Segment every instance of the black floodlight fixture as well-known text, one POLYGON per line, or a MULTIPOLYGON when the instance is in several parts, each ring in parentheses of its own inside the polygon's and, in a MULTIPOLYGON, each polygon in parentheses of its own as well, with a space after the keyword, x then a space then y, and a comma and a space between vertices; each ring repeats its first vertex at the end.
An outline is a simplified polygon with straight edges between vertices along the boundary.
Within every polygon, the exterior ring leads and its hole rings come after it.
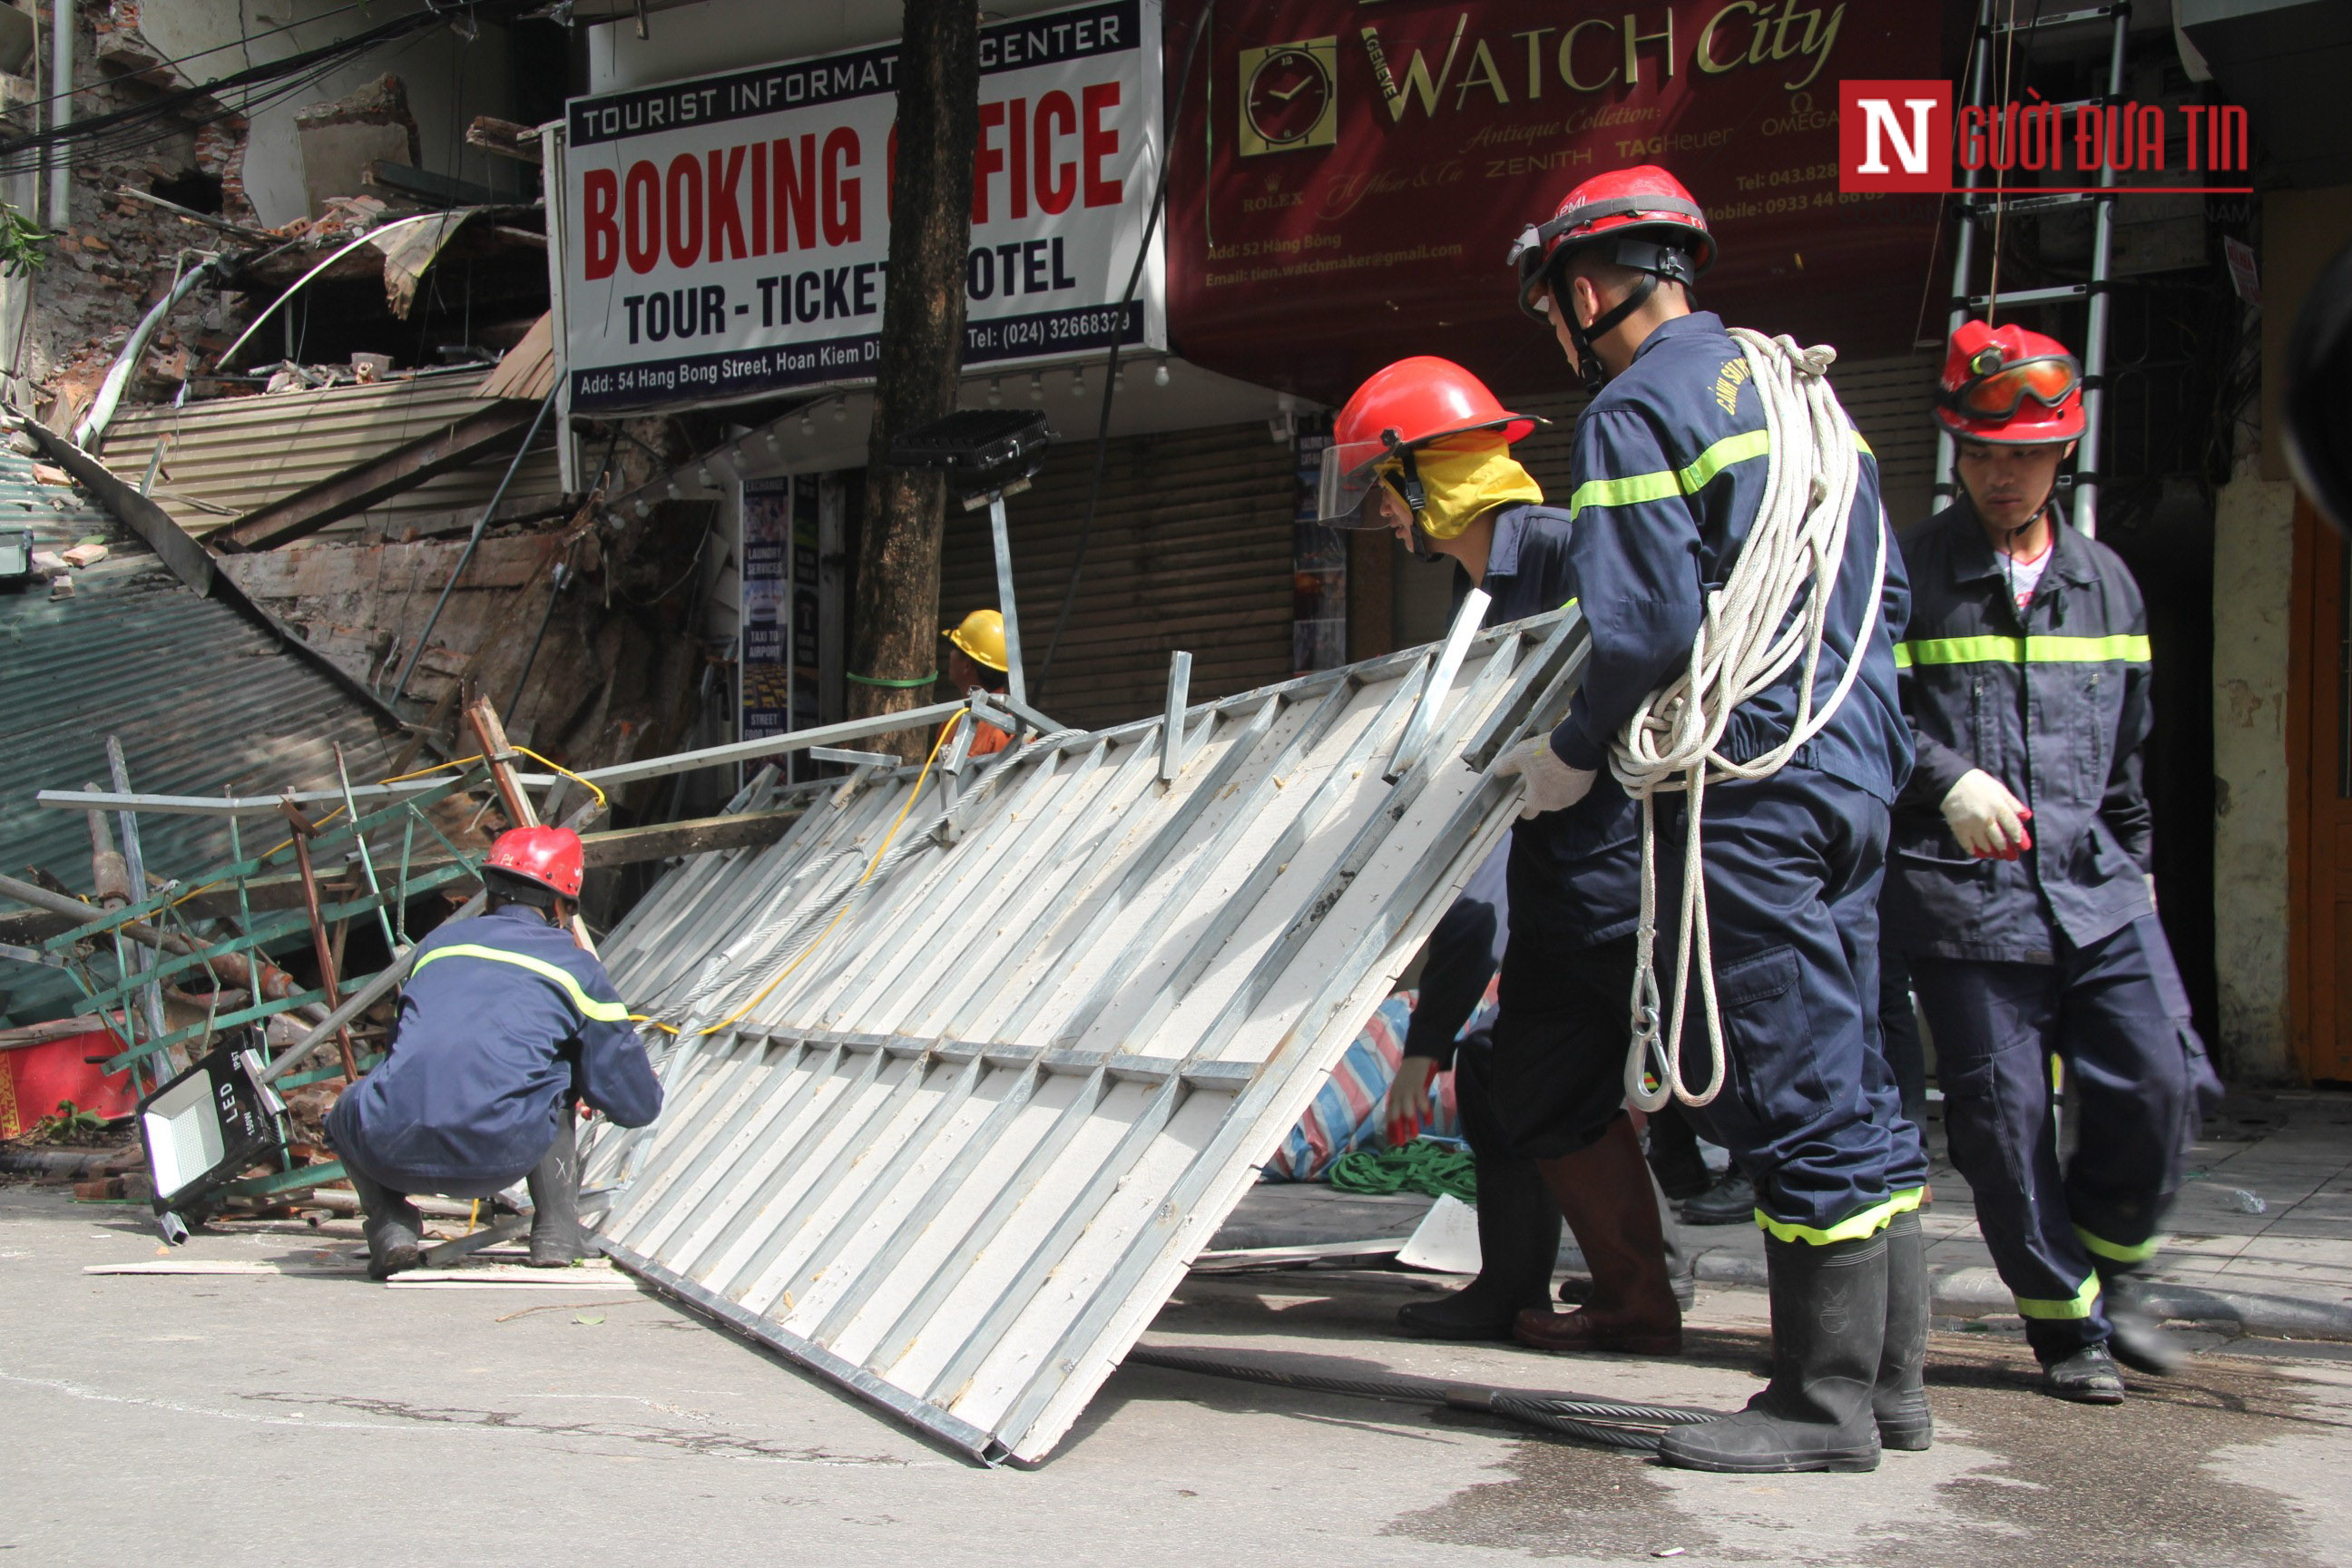
POLYGON ((959 411, 894 440, 888 449, 888 463, 897 468, 944 470, 965 508, 972 510, 993 498, 1020 491, 1042 465, 1045 451, 1055 436, 1042 409, 982 408, 959 411))

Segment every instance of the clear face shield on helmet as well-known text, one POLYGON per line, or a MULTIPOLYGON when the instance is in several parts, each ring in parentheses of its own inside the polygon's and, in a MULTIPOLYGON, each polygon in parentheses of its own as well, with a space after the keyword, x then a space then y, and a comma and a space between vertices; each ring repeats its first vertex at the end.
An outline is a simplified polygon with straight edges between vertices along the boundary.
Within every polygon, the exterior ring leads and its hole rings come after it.
POLYGON ((1419 523, 1424 502, 1412 446, 1398 440, 1396 431, 1389 430, 1378 440, 1334 444, 1324 450, 1318 482, 1316 522, 1339 530, 1396 531, 1387 502, 1391 497, 1412 521, 1406 530, 1408 545, 1420 559, 1433 562, 1444 558, 1419 523))

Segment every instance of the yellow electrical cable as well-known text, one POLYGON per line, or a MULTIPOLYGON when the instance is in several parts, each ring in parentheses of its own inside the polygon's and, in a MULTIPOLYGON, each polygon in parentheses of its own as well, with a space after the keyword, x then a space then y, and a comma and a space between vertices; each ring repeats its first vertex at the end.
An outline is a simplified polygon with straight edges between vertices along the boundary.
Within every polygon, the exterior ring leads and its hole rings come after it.
MULTIPOLYGON (((845 901, 827 927, 761 989, 728 1017, 698 1031, 698 1038, 734 1026, 762 1001, 823 944, 848 914, 851 904, 845 901)), ((905 803, 855 887, 862 887, 874 872, 917 800, 940 750, 969 710, 953 714, 940 731, 905 803)))

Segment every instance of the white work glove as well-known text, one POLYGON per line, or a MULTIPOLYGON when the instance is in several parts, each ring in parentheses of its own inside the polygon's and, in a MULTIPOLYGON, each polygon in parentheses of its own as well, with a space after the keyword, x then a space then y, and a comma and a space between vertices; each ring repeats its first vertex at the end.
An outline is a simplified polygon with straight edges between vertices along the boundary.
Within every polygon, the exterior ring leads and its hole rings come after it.
POLYGON ((1979 859, 1996 858, 2011 862, 2032 845, 2026 826, 2032 813, 1997 779, 1981 769, 1971 769, 1961 776, 1941 802, 1941 811, 1961 847, 1979 859))
POLYGON ((1497 773, 1522 776, 1527 784, 1519 816, 1524 820, 1574 805, 1589 793, 1597 778, 1596 771, 1573 768, 1558 756, 1547 736, 1539 735, 1519 742, 1497 765, 1497 773))

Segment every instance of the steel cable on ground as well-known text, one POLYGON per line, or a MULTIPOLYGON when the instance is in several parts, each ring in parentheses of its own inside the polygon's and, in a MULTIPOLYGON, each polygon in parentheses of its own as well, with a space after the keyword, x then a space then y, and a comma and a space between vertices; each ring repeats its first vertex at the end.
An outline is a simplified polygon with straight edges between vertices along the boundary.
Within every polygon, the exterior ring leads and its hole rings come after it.
POLYGON ((1879 515, 1869 603, 1835 689, 1816 710, 1815 681, 1860 480, 1859 450, 1852 426, 1825 377, 1836 352, 1826 345, 1800 350, 1791 339, 1734 328, 1765 416, 1767 479, 1757 519, 1724 585, 1710 593, 1685 673, 1644 700, 1612 744, 1611 771, 1642 809, 1640 923, 1624 1088, 1632 1103, 1649 1112, 1675 1099, 1696 1107, 1712 1102, 1725 1082, 1726 1053, 1715 979, 1702 856, 1703 796, 1709 782, 1754 781, 1773 775, 1834 716, 1850 691, 1877 626, 1885 568, 1886 524, 1879 515), (1663 1033, 1656 956, 1655 796, 1675 791, 1688 794, 1671 1018, 1663 1033), (1802 658, 1797 715, 1787 737, 1758 757, 1735 762, 1719 752, 1735 710, 1776 683, 1802 658), (1706 1089, 1694 1093, 1681 1076, 1680 1049, 1693 964, 1698 970, 1711 1070, 1706 1089))
POLYGON ((1404 1374, 1341 1376, 1239 1362, 1180 1347, 1137 1345, 1126 1358, 1133 1363, 1312 1392, 1487 1412, 1567 1436, 1633 1451, 1654 1451, 1664 1428, 1701 1424, 1723 1418, 1724 1412, 1689 1406, 1648 1404, 1570 1394, 1556 1394, 1451 1383, 1404 1374))

